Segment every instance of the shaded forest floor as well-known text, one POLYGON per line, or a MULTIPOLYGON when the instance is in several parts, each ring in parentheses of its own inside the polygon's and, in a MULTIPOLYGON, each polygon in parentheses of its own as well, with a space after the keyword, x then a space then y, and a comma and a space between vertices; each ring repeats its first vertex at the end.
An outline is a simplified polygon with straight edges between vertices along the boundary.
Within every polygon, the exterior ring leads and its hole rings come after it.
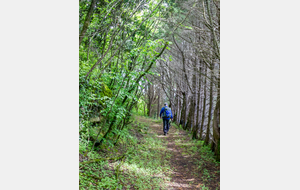
MULTIPOLYGON (((162 125, 162 121, 160 120, 152 122, 145 118, 140 117, 138 120, 144 123, 150 122, 150 128, 149 132, 154 134, 157 138, 162 138, 165 143, 167 147, 167 151, 172 154, 169 160, 172 169, 171 176, 171 180, 167 184, 167 189, 201 189, 207 187, 210 189, 220 189, 219 182, 220 181, 219 164, 214 162, 213 157, 207 157, 207 155, 202 155, 206 158, 202 158, 200 152, 197 150, 203 148, 199 142, 198 147, 195 141, 191 140, 191 136, 187 134, 187 132, 171 124, 172 126, 167 136, 163 136, 162 125)), ((201 152, 204 153, 205 151, 201 152)))
MULTIPOLYGON (((174 189, 199 189, 220 190, 220 164, 215 161, 213 154, 208 147, 202 147, 203 141, 192 140, 190 135, 186 132, 173 124, 167 136, 163 136, 162 125, 162 121, 138 116, 135 117, 127 132, 129 133, 113 148, 104 148, 90 155, 88 159, 102 158, 110 158, 125 155, 127 156, 119 160, 105 160, 105 161, 80 165, 80 189, 174 189)), ((80 162, 84 161, 82 154, 80 154, 80 162)))

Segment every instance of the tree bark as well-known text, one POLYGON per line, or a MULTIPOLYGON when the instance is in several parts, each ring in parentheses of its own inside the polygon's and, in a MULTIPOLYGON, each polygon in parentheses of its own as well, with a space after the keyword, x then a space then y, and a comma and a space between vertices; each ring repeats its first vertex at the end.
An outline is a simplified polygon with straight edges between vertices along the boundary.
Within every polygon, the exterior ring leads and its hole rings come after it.
POLYGON ((188 117, 188 123, 186 128, 187 130, 191 130, 193 126, 194 120, 194 111, 195 105, 193 95, 192 96, 190 106, 188 117))
POLYGON ((92 1, 87 14, 84 22, 83 27, 80 33, 79 38, 79 47, 85 35, 90 23, 91 17, 93 13, 97 0, 92 0, 92 1))
MULTIPOLYGON (((196 119, 196 123, 193 131, 193 135, 192 137, 193 139, 197 139, 197 134, 199 130, 199 116, 200 118, 199 113, 201 108, 200 108, 201 88, 201 75, 199 74, 199 87, 197 95, 198 95, 197 102, 197 106, 196 110, 197 112, 196 119)), ((200 71, 199 73, 201 73, 201 64, 200 67, 200 71)))
POLYGON ((213 80, 214 76, 213 75, 213 70, 214 68, 213 63, 210 69, 211 69, 211 76, 210 80, 211 78, 210 87, 210 96, 209 111, 208 122, 207 127, 206 136, 204 144, 208 145, 209 141, 210 127, 211 120, 212 114, 211 115, 213 104, 213 80))
POLYGON ((182 128, 185 129, 186 119, 186 97, 185 99, 186 95, 184 91, 182 94, 183 94, 183 102, 181 112, 181 117, 180 121, 182 124, 182 128))
POLYGON ((158 89, 158 95, 157 108, 157 120, 159 118, 160 110, 160 89, 158 89))
MULTIPOLYGON (((202 117, 201 121, 200 132, 199 139, 202 140, 203 126, 205 118, 206 104, 206 87, 207 89, 206 84, 206 78, 205 76, 204 87, 204 94, 202 110, 202 117)), ((207 68, 205 68, 205 73, 207 73, 207 68)))

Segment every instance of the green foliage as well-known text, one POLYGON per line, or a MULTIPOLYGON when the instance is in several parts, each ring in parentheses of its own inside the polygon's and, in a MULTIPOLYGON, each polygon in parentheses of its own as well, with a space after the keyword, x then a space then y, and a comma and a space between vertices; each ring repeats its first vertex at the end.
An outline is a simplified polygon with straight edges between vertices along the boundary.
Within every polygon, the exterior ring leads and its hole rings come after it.
MULTIPOLYGON (((126 155, 123 160, 119 160, 111 162, 105 160, 87 164, 80 164, 80 180, 79 189, 127 189, 131 188, 140 189, 160 189, 165 187, 165 173, 170 171, 169 163, 165 160, 171 157, 170 153, 162 154, 162 152, 167 150, 166 144, 164 144, 162 140, 158 140, 154 134, 145 133, 150 127, 146 125, 133 120, 133 123, 123 130, 123 135, 121 136, 118 144, 110 148, 106 148, 106 151, 110 151, 104 154, 94 151, 90 152, 88 155, 91 160, 106 157, 118 157, 117 154, 119 154, 122 148, 122 154, 126 155), (143 134, 143 139, 138 137, 143 134)), ((80 143, 80 152, 86 148, 82 141, 80 143)))
POLYGON ((201 190, 209 190, 209 188, 204 185, 204 186, 201 187, 201 190))
MULTIPOLYGON (((107 56, 101 58, 101 67, 95 67, 99 62, 96 58, 98 54, 89 49, 91 48, 84 44, 80 46, 79 89, 79 104, 80 132, 86 134, 81 137, 87 139, 90 134, 87 128, 91 125, 90 118, 101 117, 100 127, 102 131, 106 131, 99 137, 103 142, 112 143, 110 139, 118 139, 124 128, 125 128, 130 117, 133 112, 134 105, 146 104, 143 100, 140 100, 142 90, 146 80, 143 76, 147 73, 153 75, 157 74, 149 70, 159 54, 156 49, 164 47, 165 40, 159 39, 154 39, 147 38, 141 43, 137 43, 140 38, 137 34, 134 38, 125 40, 125 48, 116 55, 109 52, 109 44, 103 46, 96 41, 90 41, 90 43, 95 43, 94 46, 98 46, 102 52, 107 51, 107 56)), ((143 109, 139 105, 140 109, 135 110, 137 114, 143 115, 143 109)), ((90 26, 93 27, 96 21, 103 22, 95 18, 90 26)), ((107 34, 106 43, 110 41, 111 36, 107 34)))
POLYGON ((140 98, 138 101, 136 107, 135 105, 135 109, 133 109, 133 113, 137 115, 144 116, 145 116, 145 115, 148 111, 147 107, 146 106, 146 102, 142 99, 140 98), (145 111, 144 109, 145 106, 145 111))

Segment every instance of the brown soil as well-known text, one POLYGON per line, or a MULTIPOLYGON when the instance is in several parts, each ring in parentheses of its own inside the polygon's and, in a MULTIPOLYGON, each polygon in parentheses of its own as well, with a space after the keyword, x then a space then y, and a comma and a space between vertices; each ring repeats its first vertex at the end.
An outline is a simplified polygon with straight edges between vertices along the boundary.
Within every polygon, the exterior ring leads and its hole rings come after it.
POLYGON ((209 162, 205 163, 205 168, 210 174, 214 174, 214 178, 211 177, 210 181, 204 182, 201 177, 203 175, 196 163, 197 160, 200 160, 201 155, 197 154, 193 155, 187 154, 186 146, 184 147, 176 144, 175 142, 181 141, 181 143, 191 143, 191 139, 186 131, 180 129, 176 129, 173 125, 170 129, 169 132, 165 137, 163 134, 162 123, 158 124, 153 122, 149 119, 143 118, 138 118, 141 122, 150 124, 149 132, 156 134, 158 138, 164 138, 167 142, 167 149, 171 152, 172 156, 170 160, 170 164, 173 169, 173 175, 171 176, 171 180, 168 184, 167 189, 171 190, 180 189, 202 189, 203 186, 207 187, 212 190, 220 189, 220 182, 219 167, 209 162))

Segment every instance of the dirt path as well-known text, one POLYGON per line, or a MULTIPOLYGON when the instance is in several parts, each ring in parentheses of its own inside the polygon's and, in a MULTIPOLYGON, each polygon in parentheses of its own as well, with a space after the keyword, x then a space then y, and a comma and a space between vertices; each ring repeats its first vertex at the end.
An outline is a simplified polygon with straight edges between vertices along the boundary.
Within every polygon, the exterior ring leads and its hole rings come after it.
POLYGON ((167 149, 172 155, 169 161, 170 165, 172 169, 171 180, 167 184, 167 189, 211 189, 215 190, 220 188, 219 185, 220 175, 215 172, 220 169, 214 165, 208 163, 204 163, 206 168, 204 171, 209 171, 207 176, 210 181, 207 181, 206 175, 203 175, 203 169, 201 171, 199 168, 199 164, 196 163, 200 160, 200 154, 194 154, 188 149, 194 145, 189 136, 185 130, 178 129, 172 126, 167 136, 163 136, 162 123, 154 122, 153 120, 144 118, 139 118, 140 122, 146 123, 150 124, 150 133, 153 133, 159 138, 165 139, 167 145, 167 149), (211 177, 213 174, 214 178, 211 177))

